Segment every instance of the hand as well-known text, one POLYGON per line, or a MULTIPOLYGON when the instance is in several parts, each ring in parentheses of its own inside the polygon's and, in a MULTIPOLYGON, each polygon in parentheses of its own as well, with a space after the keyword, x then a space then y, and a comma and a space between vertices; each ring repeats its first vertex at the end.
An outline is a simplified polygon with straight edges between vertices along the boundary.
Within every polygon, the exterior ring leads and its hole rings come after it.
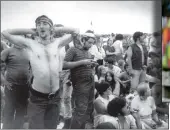
POLYGON ((131 112, 133 117, 137 120, 141 119, 140 118, 139 111, 138 109, 133 109, 131 112))
POLYGON ((154 121, 153 124, 152 122, 150 127, 153 129, 157 129, 157 125, 154 121))
POLYGON ((96 67, 98 64, 96 61, 92 61, 92 67, 96 67))
POLYGON ((11 88, 12 84, 5 80, 2 84, 2 85, 6 87, 10 90, 12 90, 12 86, 11 88))
POLYGON ((85 59, 81 61, 82 65, 89 65, 94 64, 95 61, 92 59, 85 59))
POLYGON ((133 69, 131 68, 130 67, 128 71, 129 73, 129 74, 133 75, 133 69))
POLYGON ((147 68, 147 66, 145 64, 143 67, 144 72, 147 68))
POLYGON ((71 35, 74 37, 78 37, 80 32, 77 28, 74 33, 71 35))

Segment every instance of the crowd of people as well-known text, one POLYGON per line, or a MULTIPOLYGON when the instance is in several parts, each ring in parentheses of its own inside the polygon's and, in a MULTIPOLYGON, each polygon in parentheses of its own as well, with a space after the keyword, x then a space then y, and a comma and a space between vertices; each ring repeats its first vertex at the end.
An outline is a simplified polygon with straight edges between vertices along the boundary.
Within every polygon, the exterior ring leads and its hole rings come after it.
POLYGON ((53 24, 52 20, 43 14, 35 20, 36 29, 11 29, 3 31, 1 37, 1 97, 1 112, 3 127, 5 129, 14 128, 18 129, 22 128, 37 129, 56 129, 61 122, 64 124, 63 129, 145 129, 168 128, 169 109, 168 104, 162 102, 162 91, 161 80, 162 76, 161 61, 161 32, 156 32, 149 34, 137 31, 132 35, 115 34, 107 35, 100 35, 89 29, 83 34, 79 32, 79 29, 66 27, 60 24, 53 24))

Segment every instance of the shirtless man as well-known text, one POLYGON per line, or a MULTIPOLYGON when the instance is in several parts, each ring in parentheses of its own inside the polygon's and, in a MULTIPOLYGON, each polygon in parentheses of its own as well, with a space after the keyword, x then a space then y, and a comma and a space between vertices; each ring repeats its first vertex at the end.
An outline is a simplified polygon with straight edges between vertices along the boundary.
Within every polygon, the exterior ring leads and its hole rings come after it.
POLYGON ((33 79, 30 91, 30 96, 28 106, 29 128, 32 129, 55 129, 57 125, 58 118, 59 112, 59 101, 60 97, 59 92, 60 92, 59 83, 59 73, 60 69, 59 60, 59 50, 64 46, 68 44, 72 41, 72 36, 80 32, 76 29, 74 29, 63 27, 53 27, 53 23, 51 19, 44 15, 37 17, 36 22, 36 29, 16 29, 3 31, 3 36, 12 43, 20 46, 24 46, 27 50, 29 55, 30 64, 32 71, 33 79), (15 35, 22 35, 31 34, 35 35, 37 32, 38 36, 35 40, 25 38, 20 36, 15 35), (53 36, 56 33, 61 33, 59 32, 70 33, 60 38, 54 39, 53 36))

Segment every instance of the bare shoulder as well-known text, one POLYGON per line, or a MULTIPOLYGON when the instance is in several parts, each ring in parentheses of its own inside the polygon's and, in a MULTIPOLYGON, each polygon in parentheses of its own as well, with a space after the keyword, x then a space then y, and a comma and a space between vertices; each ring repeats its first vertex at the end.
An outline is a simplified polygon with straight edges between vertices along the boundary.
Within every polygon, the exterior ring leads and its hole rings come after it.
POLYGON ((150 102, 155 102, 153 97, 151 96, 149 96, 148 99, 150 102))

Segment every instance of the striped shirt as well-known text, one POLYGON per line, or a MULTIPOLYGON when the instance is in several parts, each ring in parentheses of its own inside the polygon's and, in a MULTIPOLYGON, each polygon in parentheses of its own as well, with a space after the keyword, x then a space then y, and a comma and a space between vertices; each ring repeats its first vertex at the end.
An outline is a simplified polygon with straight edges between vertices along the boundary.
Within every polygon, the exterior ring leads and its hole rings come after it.
MULTIPOLYGON (((92 55, 88 52, 88 49, 87 51, 82 49, 74 48, 76 47, 73 47, 69 48, 69 49, 66 54, 64 61, 70 62, 74 62, 86 59, 92 59, 92 55)), ((92 76, 93 72, 92 74, 93 70, 91 66, 84 65, 80 65, 82 66, 79 66, 75 68, 71 69, 71 77, 72 77, 80 79, 80 77, 85 78, 91 76, 92 76)))

